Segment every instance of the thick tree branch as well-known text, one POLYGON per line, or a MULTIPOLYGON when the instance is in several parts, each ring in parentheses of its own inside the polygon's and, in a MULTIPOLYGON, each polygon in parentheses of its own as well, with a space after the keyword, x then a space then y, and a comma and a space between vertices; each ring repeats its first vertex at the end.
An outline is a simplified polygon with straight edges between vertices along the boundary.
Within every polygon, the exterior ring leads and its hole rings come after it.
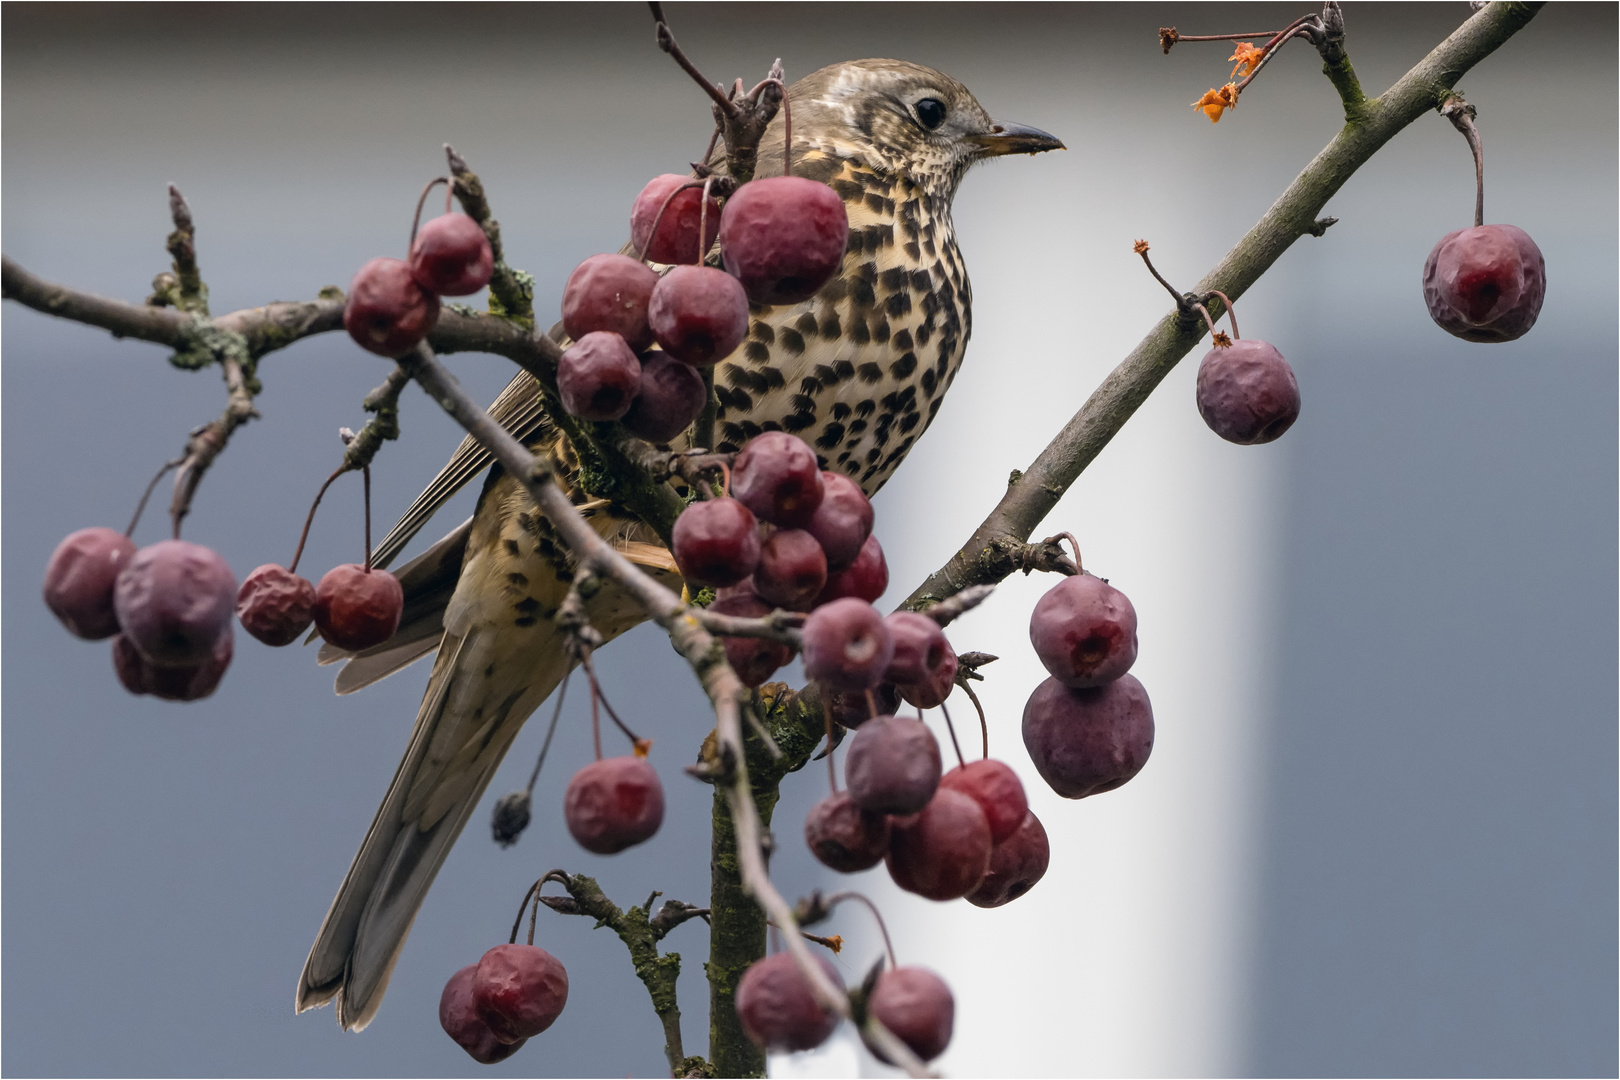
MULTIPOLYGON (((1534 16, 1541 4, 1496 2, 1475 14, 1379 98, 1368 101, 1292 183, 1247 235, 1198 284, 1193 292, 1221 291, 1234 298, 1241 296, 1299 237, 1315 232, 1318 214, 1363 163, 1424 112, 1440 108, 1461 76, 1505 42, 1534 16)), ((946 598, 970 585, 1000 581, 1020 567, 1007 554, 1008 545, 1021 545, 1160 382, 1203 336, 1203 324, 1171 314, 1166 316, 1106 379, 1028 468, 1013 475, 1002 499, 955 555, 908 596, 903 606, 915 609, 946 598)))

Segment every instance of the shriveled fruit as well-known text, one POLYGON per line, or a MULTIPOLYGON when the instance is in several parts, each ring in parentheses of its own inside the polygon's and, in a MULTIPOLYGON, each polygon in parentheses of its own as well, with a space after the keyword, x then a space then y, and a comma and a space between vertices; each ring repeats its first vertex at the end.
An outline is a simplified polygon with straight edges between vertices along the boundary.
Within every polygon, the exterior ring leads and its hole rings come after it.
POLYGON ((564 800, 565 821, 571 834, 586 850, 599 854, 613 854, 649 839, 659 830, 664 814, 664 794, 657 773, 646 759, 635 754, 598 760, 579 770, 569 783, 564 800))
POLYGON ((929 677, 921 681, 897 686, 897 692, 905 702, 918 708, 927 709, 937 707, 949 697, 955 686, 955 681, 959 668, 959 658, 948 645, 941 664, 932 671, 929 677))
POLYGON ((1529 235, 1514 225, 1484 225, 1456 231, 1444 236, 1427 257, 1423 274, 1423 292, 1430 315, 1442 329, 1472 342, 1506 342, 1526 334, 1535 324, 1545 296, 1545 267, 1542 253, 1529 235))
POLYGON ((692 181, 692 177, 675 174, 663 174, 650 180, 634 202, 631 221, 631 243, 649 261, 667 264, 694 264, 699 262, 712 245, 719 228, 721 210, 718 202, 710 197, 705 214, 701 184, 681 189, 692 181), (700 219, 706 217, 706 235, 700 240, 700 219))
POLYGON ((1022 783, 1014 771, 1003 762, 991 758, 966 763, 950 770, 942 776, 939 786, 963 792, 977 801, 986 816, 994 843, 999 844, 1016 832, 1023 823, 1028 811, 1027 799, 1022 783))
POLYGON ((486 286, 491 278, 493 263, 492 248, 483 230, 474 219, 463 213, 451 212, 432 219, 419 228, 409 254, 409 263, 414 280, 425 290, 443 296, 462 296, 474 294, 486 286))
POLYGON ((733 585, 747 578, 754 572, 761 554, 756 520, 746 506, 729 496, 692 503, 678 516, 672 531, 673 555, 683 575, 691 582, 719 587, 733 585))
MULTIPOLYGON (((788 645, 764 639, 726 636, 722 640, 728 663, 745 686, 758 687, 768 680, 772 674, 791 660, 793 653, 788 645)), ((772 613, 772 606, 750 593, 719 597, 708 607, 711 612, 745 618, 759 618, 772 613)))
POLYGON ((802 653, 806 677, 837 691, 868 690, 879 683, 892 655, 893 643, 886 624, 873 607, 866 601, 851 597, 828 603, 811 612, 802 629, 802 653))
MULTIPOLYGON (((943 1053, 950 1041, 954 1023, 954 998, 945 982, 926 968, 903 966, 880 972, 867 999, 868 1011, 925 1063, 943 1053)), ((888 1064, 894 1063, 876 1047, 872 1046, 873 1054, 888 1064)))
POLYGON ((142 548, 129 558, 116 579, 114 598, 118 623, 127 639, 152 663, 172 667, 198 666, 213 656, 219 636, 229 625, 236 594, 236 581, 225 561, 210 548, 180 540, 167 540, 142 548))
POLYGON ((1151 752, 1155 734, 1151 707, 1146 692, 1136 677, 1127 674, 1108 684, 1090 689, 1070 689, 1053 677, 1041 683, 1032 694, 1025 707, 1022 728, 1025 745, 1038 771, 1056 793, 1066 798, 1078 799, 1118 788, 1141 771, 1151 752))
POLYGON ((993 845, 989 825, 977 801, 958 791, 941 788, 916 816, 893 821, 887 863, 893 881, 901 888, 933 900, 948 900, 963 897, 975 888, 988 868, 993 845))
POLYGON ((922 721, 915 718, 887 715, 874 718, 858 727, 846 751, 845 772, 848 793, 857 806, 869 812, 903 815, 916 813, 924 808, 934 796, 941 777, 941 759, 937 740, 922 721))
POLYGON ((821 472, 823 497, 810 521, 805 527, 820 543, 825 553, 829 570, 838 571, 850 566, 859 554, 873 527, 874 512, 870 502, 858 484, 844 474, 825 470, 821 472))
POLYGON ((46 605, 71 633, 86 640, 100 640, 118 633, 119 627, 114 600, 115 583, 120 572, 136 552, 136 546, 127 536, 109 528, 93 527, 73 532, 56 547, 48 563, 44 580, 44 598, 46 605))
POLYGON ((885 620, 894 642, 893 655, 884 675, 886 681, 901 684, 930 681, 935 673, 947 664, 947 655, 954 656, 938 623, 926 615, 910 611, 898 611, 887 616, 885 620))
POLYGON ((808 610, 825 583, 827 575, 826 559, 820 545, 810 533, 801 529, 777 529, 761 543, 759 562, 753 578, 756 593, 763 600, 787 610, 808 610))
POLYGON ((882 548, 875 535, 869 535, 864 542, 854 562, 843 570, 829 575, 827 584, 815 601, 818 606, 846 597, 856 597, 874 604, 888 587, 889 574, 882 548))
POLYGON ((435 327, 440 311, 439 298, 418 285, 407 262, 390 258, 376 258, 365 264, 352 280, 344 307, 343 320, 345 328, 356 343, 371 352, 396 359, 416 346, 435 327))
MULTIPOLYGON (((799 970, 793 955, 784 952, 764 957, 750 965, 738 982, 735 1000, 737 1013, 747 1035, 757 1044, 774 1051, 795 1051, 811 1049, 823 1043, 837 1026, 840 1017, 817 1003, 809 982, 799 970)), ((836 970, 823 958, 817 955, 816 960, 831 982, 841 990, 844 985, 836 970)))
POLYGON ((126 690, 137 695, 147 694, 171 701, 196 701, 210 696, 217 688, 233 657, 235 636, 228 622, 213 644, 209 655, 199 663, 174 666, 158 665, 142 654, 125 634, 116 635, 112 641, 112 654, 115 671, 126 690))
POLYGON ((701 376, 690 366, 675 360, 657 349, 642 354, 639 390, 633 403, 622 419, 623 426, 634 435, 653 443, 667 443, 689 427, 701 413, 706 403, 707 392, 701 376))
POLYGON ((1030 621, 1030 638, 1041 661, 1051 675, 1073 688, 1096 687, 1117 678, 1130 669, 1138 653, 1137 620, 1133 605, 1123 593, 1094 575, 1082 574, 1064 578, 1044 594, 1034 607, 1030 621))
POLYGON ((1214 348, 1202 359, 1197 376, 1196 397, 1199 412, 1211 430, 1227 441, 1245 445, 1263 444, 1279 438, 1298 418, 1301 402, 1297 381, 1290 366, 1274 346, 1257 339, 1247 338, 1214 348))
POLYGON ((874 717, 895 713, 902 699, 896 687, 887 683, 880 683, 869 691, 853 691, 826 695, 824 699, 831 711, 833 722, 849 729, 857 728, 874 717))
POLYGON ((654 339, 648 320, 648 307, 652 293, 659 280, 657 273, 637 260, 620 254, 598 254, 585 259, 572 273, 564 289, 561 311, 565 331, 575 342, 592 332, 609 332, 619 334, 633 351, 649 348, 654 339))
POLYGON ((442 992, 439 1007, 439 1017, 442 1029, 475 1060, 482 1064, 495 1064, 509 1057, 527 1041, 502 1042, 478 1014, 473 998, 473 983, 479 964, 471 964, 457 971, 447 982, 442 992))
POLYGON ((566 970, 554 956, 537 946, 521 944, 502 944, 489 949, 478 963, 472 981, 473 1003, 478 1016, 502 1043, 516 1043, 536 1035, 549 1028, 566 1007, 569 985, 566 970))
POLYGON ((1025 818, 1015 833, 993 846, 988 870, 979 883, 966 897, 969 903, 982 908, 999 907, 1025 894, 1044 876, 1049 864, 1049 842, 1044 828, 1032 812, 1026 812, 1025 818))
POLYGON ((732 468, 730 494, 746 505, 760 519, 784 528, 803 528, 811 521, 823 497, 821 474, 814 451, 801 438, 785 432, 770 431, 755 437, 746 444, 738 455, 732 468))
POLYGON ((648 308, 648 322, 660 346, 674 358, 693 365, 706 366, 724 359, 740 345, 748 330, 748 300, 737 280, 719 269, 701 266, 676 266, 662 277, 652 293, 648 308))
POLYGON ((398 579, 386 570, 375 568, 368 570, 363 564, 343 564, 327 572, 316 586, 313 616, 318 631, 327 642, 346 650, 359 651, 387 641, 397 630, 403 610, 403 589, 398 579))
POLYGON ((787 176, 755 180, 743 185, 727 201, 721 219, 719 238, 725 268, 740 280, 751 300, 770 305, 793 304, 809 299, 838 271, 848 242, 848 219, 842 200, 829 186, 800 177, 787 176))
POLYGON ((623 337, 616 333, 598 331, 583 335, 559 359, 557 379, 558 392, 565 410, 571 415, 585 420, 600 422, 618 420, 628 412, 639 390, 642 375, 640 362, 623 337))
POLYGON ((265 564, 255 569, 244 580, 237 594, 236 611, 241 624, 255 639, 272 646, 285 646, 304 634, 312 623, 316 598, 316 587, 306 579, 277 564, 265 564))
POLYGON ((887 815, 862 810, 847 792, 836 792, 816 804, 807 815, 804 828, 806 843, 819 862, 839 872, 851 873, 871 868, 883 860, 888 848, 889 820, 887 815))

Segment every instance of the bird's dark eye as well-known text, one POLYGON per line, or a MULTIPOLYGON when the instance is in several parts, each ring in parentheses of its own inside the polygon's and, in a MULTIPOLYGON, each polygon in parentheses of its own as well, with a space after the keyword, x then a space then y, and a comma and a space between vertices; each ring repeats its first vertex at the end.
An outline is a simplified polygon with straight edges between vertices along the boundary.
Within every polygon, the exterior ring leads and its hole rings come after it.
POLYGON ((914 108, 918 120, 925 129, 935 130, 943 123, 946 115, 946 109, 943 103, 933 98, 925 98, 915 103, 914 108))

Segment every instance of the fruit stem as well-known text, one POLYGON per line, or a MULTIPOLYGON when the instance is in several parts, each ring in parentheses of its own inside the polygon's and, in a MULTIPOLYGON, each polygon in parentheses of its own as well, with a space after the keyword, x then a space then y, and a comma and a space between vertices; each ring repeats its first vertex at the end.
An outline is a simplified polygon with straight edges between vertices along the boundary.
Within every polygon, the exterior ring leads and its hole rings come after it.
POLYGON ((713 183, 712 176, 704 180, 702 188, 702 199, 700 205, 700 228, 696 240, 697 249, 696 265, 703 265, 707 253, 704 246, 704 241, 707 234, 706 228, 707 208, 713 183))
POLYGON ((983 706, 968 682, 964 681, 959 684, 974 705, 978 715, 981 727, 982 747, 982 758, 988 759, 988 730, 986 716, 983 706))
POLYGON ((792 176, 791 157, 791 112, 790 103, 785 87, 780 80, 774 80, 778 86, 781 86, 783 92, 782 107, 784 122, 784 157, 783 176, 792 176))
POLYGON ((820 694, 828 747, 826 755, 829 777, 830 790, 832 794, 836 795, 838 791, 837 776, 834 760, 834 753, 836 746, 833 733, 833 723, 831 717, 831 700, 827 689, 824 685, 818 687, 820 694))
POLYGON ((965 760, 947 706, 941 701, 940 708, 945 720, 955 753, 961 766, 965 766, 965 760))
POLYGON ((1171 295, 1176 302, 1178 310, 1185 311, 1187 306, 1187 298, 1173 287, 1155 268, 1148 256, 1149 246, 1147 240, 1139 240, 1134 243, 1133 249, 1142 259, 1150 273, 1171 295))
POLYGON ((290 574, 296 572, 315 513, 326 491, 333 482, 347 471, 347 467, 341 467, 329 476, 319 490, 309 510, 292 560, 288 568, 290 574))
POLYGON ((1453 94, 1445 102, 1439 110, 1468 141, 1476 169, 1476 200, 1474 220, 1474 227, 1481 227, 1483 223, 1483 156, 1482 141, 1474 121, 1476 109, 1459 95, 1453 94))
POLYGON ((1219 333, 1206 307, 1200 303, 1191 304, 1192 309, 1201 314, 1214 340, 1214 344, 1220 345, 1219 333))
POLYGON ((365 570, 368 574, 372 568, 371 515, 371 479, 369 465, 362 467, 363 483, 364 526, 365 552, 365 570))
MULTIPOLYGON (((582 654, 581 663, 585 668, 592 687, 593 715, 593 729, 597 728, 596 705, 598 698, 614 724, 637 746, 649 741, 642 739, 627 727, 600 690, 591 656, 591 651, 587 650, 582 654)), ((598 760, 602 757, 599 730, 596 733, 596 749, 598 760)))
POLYGON ((184 457, 167 461, 154 476, 145 489, 139 501, 124 535, 128 537, 132 537, 152 493, 159 482, 168 472, 183 463, 184 457))
POLYGON ((553 714, 535 766, 525 790, 532 793, 557 728, 572 670, 571 668, 565 675, 559 690, 553 714))
POLYGON ((1239 93, 1249 85, 1262 69, 1285 43, 1295 37, 1309 36, 1310 32, 1306 24, 1318 19, 1318 15, 1311 14, 1301 17, 1273 36, 1261 50, 1263 56, 1248 74, 1235 88, 1235 93, 1239 93))
POLYGON ((1080 547, 1076 538, 1072 532, 1065 531, 1048 538, 1048 542, 1067 538, 1074 553, 1074 560, 1077 573, 1084 573, 1080 547))
POLYGON ((869 718, 875 718, 878 714, 878 709, 875 696, 872 690, 869 688, 864 691, 869 710, 869 718))
POLYGON ((829 910, 844 900, 858 900, 867 907, 878 923, 885 944, 885 948, 891 971, 898 966, 889 933, 880 911, 872 901, 862 893, 853 890, 838 893, 826 898, 825 903, 829 910))
MULTIPOLYGON (((1270 38, 1282 31, 1266 31, 1247 33, 1211 35, 1184 35, 1174 31, 1174 27, 1169 29, 1174 33, 1173 43, 1186 42, 1199 42, 1237 40, 1243 39, 1270 38)), ((1161 36, 1166 32, 1161 30, 1161 36)))
POLYGON ((1234 340, 1240 340, 1241 338, 1235 318, 1235 307, 1226 294, 1218 290, 1210 290, 1205 297, 1218 297, 1226 307, 1227 314, 1232 326, 1232 335, 1234 340))
MULTIPOLYGON (((567 886, 567 873, 559 869, 548 872, 532 884, 525 893, 509 937, 509 944, 515 944, 518 932, 521 926, 525 912, 529 910, 531 897, 534 898, 536 915, 537 913, 539 893, 545 882, 556 881, 567 886)), ((535 922, 532 917, 528 942, 532 946, 535 922)))
POLYGON ((407 248, 407 253, 414 244, 417 234, 421 215, 427 196, 435 185, 442 183, 447 184, 446 201, 446 212, 449 212, 450 202, 449 179, 441 176, 429 181, 422 191, 417 204, 407 248))
MULTIPOLYGON (((656 235, 659 224, 673 199, 681 192, 702 185, 706 199, 710 181, 694 180, 683 184, 670 192, 663 201, 648 233, 646 244, 642 245, 637 251, 637 260, 646 262, 646 250, 656 235)), ((698 240, 701 261, 702 231, 700 226, 700 234, 698 240)), ((702 211, 706 211, 706 201, 700 212, 700 222, 702 219, 702 211)))

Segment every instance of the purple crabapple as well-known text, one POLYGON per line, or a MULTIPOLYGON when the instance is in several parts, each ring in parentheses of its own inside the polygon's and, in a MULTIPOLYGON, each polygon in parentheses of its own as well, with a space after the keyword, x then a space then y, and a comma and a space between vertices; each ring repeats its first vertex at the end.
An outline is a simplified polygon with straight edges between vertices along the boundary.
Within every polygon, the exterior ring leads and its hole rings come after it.
POLYGON ((697 502, 687 506, 677 518, 672 531, 672 553, 684 577, 697 584, 722 587, 735 585, 751 576, 758 563, 761 549, 756 520, 747 507, 734 498, 720 497, 697 502))
POLYGON ((135 695, 149 694, 169 701, 196 701, 210 696, 217 688, 233 657, 234 647, 234 634, 228 622, 214 642, 209 656, 197 664, 168 666, 156 664, 141 653, 125 634, 117 634, 112 641, 112 654, 115 671, 126 690, 135 695))
POLYGON ((668 443, 691 425, 701 413, 706 403, 707 393, 702 377, 691 366, 672 359, 658 349, 641 355, 641 374, 638 394, 621 422, 628 431, 637 437, 656 444, 668 443))
MULTIPOLYGON (((812 1049, 826 1040, 838 1024, 840 1017, 817 1002, 809 982, 800 971, 791 953, 781 952, 763 958, 751 964, 737 984, 735 1006, 745 1032, 757 1044, 774 1051, 794 1051, 812 1049)), ((843 982, 836 970, 824 957, 816 956, 816 961, 833 984, 842 990, 843 982)))
POLYGON ((1023 823, 1028 812, 1028 802, 1022 783, 1014 771, 1004 763, 991 758, 968 762, 946 772, 940 780, 940 787, 963 792, 978 802, 989 824, 993 843, 1000 844, 1014 834, 1023 823))
POLYGON ((316 586, 313 616, 317 629, 324 640, 344 650, 359 651, 383 643, 394 635, 403 612, 403 589, 397 577, 381 568, 367 569, 363 564, 343 564, 327 572, 316 586))
POLYGON ((570 833, 583 848, 597 854, 613 854, 647 840, 658 831, 664 816, 664 794, 657 773, 643 756, 633 754, 598 760, 579 770, 570 781, 564 799, 565 820, 570 833))
POLYGON ((724 359, 739 346, 748 332, 749 300, 737 280, 721 270, 702 266, 676 266, 666 273, 654 288, 648 307, 648 321, 657 341, 670 356, 694 366, 707 366, 724 359))
POLYGON ((631 223, 631 244, 649 261, 664 264, 698 264, 711 246, 719 230, 722 211, 718 202, 711 197, 704 213, 702 185, 681 189, 692 181, 691 177, 678 174, 663 174, 650 180, 634 202, 631 223), (705 236, 699 241, 700 221, 706 217, 705 236), (656 235, 653 230, 655 220, 657 224, 656 235))
POLYGON ((1154 741, 1154 723, 1149 699, 1139 680, 1128 674, 1103 686, 1087 689, 1071 689, 1052 677, 1038 685, 1025 706, 1022 728, 1025 745, 1039 773, 1058 795, 1074 800, 1113 790, 1134 777, 1146 763, 1154 741))
MULTIPOLYGON (((945 982, 930 970, 913 966, 902 966, 880 972, 866 1001, 868 1011, 925 1063, 943 1053, 950 1041, 954 1024, 954 998, 945 982)), ((894 1063, 873 1046, 873 1053, 888 1065, 894 1063)))
POLYGON ((1047 834, 1033 812, 1026 812, 1025 819, 1011 836, 994 845, 986 874, 966 897, 969 903, 982 908, 1000 907, 1025 894, 1043 877, 1048 867, 1050 854, 1047 834))
POLYGON ((828 186, 802 177, 786 176, 755 180, 741 186, 725 203, 718 235, 725 269, 740 280, 751 300, 770 305, 795 304, 808 299, 830 280, 841 265, 848 241, 848 219, 841 197, 828 186))
POLYGON ((525 1040, 502 1042, 478 1014, 473 997, 473 983, 479 964, 471 964, 457 971, 447 982, 442 992, 439 1007, 439 1017, 442 1029, 478 1063, 488 1065, 495 1064, 509 1057, 524 1045, 525 1040))
POLYGON ((869 535, 864 542, 854 562, 843 570, 829 575, 827 584, 816 600, 817 607, 845 597, 855 597, 874 604, 888 588, 889 574, 882 548, 875 535, 869 535))
POLYGON ((1428 256, 1423 273, 1423 294, 1434 323, 1454 335, 1471 341, 1493 343, 1511 341, 1526 334, 1535 324, 1545 296, 1545 263, 1541 252, 1529 235, 1514 225, 1498 224, 1456 230, 1442 238, 1428 256))
POLYGON ((571 415, 587 421, 601 422, 619 420, 629 411, 639 390, 642 374, 640 361, 621 335, 607 331, 594 331, 584 335, 565 351, 558 364, 557 383, 559 396, 565 410, 571 415))
POLYGON ((312 623, 316 599, 316 587, 308 580, 277 564, 265 564, 255 569, 245 578, 237 595, 236 610, 239 621, 252 636, 265 644, 278 647, 290 644, 305 633, 312 623))
POLYGON ((874 521, 874 512, 870 502, 857 483, 842 473, 823 470, 821 474, 823 486, 823 498, 806 528, 820 543, 825 553, 829 571, 836 572, 849 567, 859 555, 866 540, 871 534, 874 521))
POLYGON ((409 264, 399 259, 377 258, 365 264, 352 279, 343 312, 343 325, 354 341, 366 350, 390 358, 400 357, 421 342, 435 326, 440 312, 439 297, 421 287, 413 276, 409 264))
POLYGON ((519 1043, 544 1031, 551 1026, 566 1007, 569 989, 568 976, 562 964, 545 950, 533 945, 501 944, 488 950, 479 961, 472 980, 472 998, 477 1015, 502 1043, 519 1043))
POLYGON ((576 342, 593 331, 619 334, 633 351, 641 352, 655 341, 648 320, 648 307, 652 293, 659 280, 657 273, 637 260, 621 254, 598 254, 585 259, 572 272, 563 292, 561 311, 565 333, 576 342))
POLYGON ((881 683, 870 691, 853 691, 826 695, 824 699, 835 723, 849 729, 855 729, 876 716, 886 715, 895 713, 901 702, 900 692, 893 684, 881 683))
POLYGON ((1297 381, 1291 367, 1273 345, 1250 337, 1212 348, 1199 365, 1196 384, 1196 399, 1199 412, 1211 430, 1227 441, 1242 445, 1257 445, 1274 441, 1287 431, 1298 417, 1301 403, 1297 381))
POLYGON ((432 219, 419 228, 409 254, 409 264, 414 279, 425 291, 442 296, 466 296, 477 292, 489 283, 493 266, 492 248, 482 228, 468 214, 451 212, 432 219))
POLYGON ((893 655, 884 675, 885 680, 899 685, 931 681, 937 672, 947 665, 946 655, 954 656, 939 625, 928 616, 912 611, 897 611, 887 616, 885 620, 894 641, 893 655))
POLYGON ((872 688, 879 683, 892 655, 893 643, 884 620, 870 604, 857 598, 850 597, 828 603, 811 612, 802 629, 802 651, 805 676, 836 691, 858 691, 872 688))
POLYGON ((850 740, 845 759, 846 784, 849 796, 858 807, 869 812, 905 815, 920 812, 934 796, 940 782, 942 764, 937 740, 923 722, 917 718, 883 715, 860 725, 850 740))
POLYGON ((948 698, 954 689, 959 666, 958 657, 948 644, 942 662, 925 680, 917 683, 905 684, 897 686, 898 695, 908 704, 923 709, 938 707, 948 698))
POLYGON ((235 579, 225 561, 210 548, 180 540, 165 540, 139 550, 127 561, 117 577, 114 596, 117 620, 127 640, 156 666, 194 667, 214 657, 219 636, 229 625, 237 589, 235 579))
MULTIPOLYGON (((725 636, 721 638, 728 662, 744 686, 757 687, 764 683, 780 668, 791 660, 793 652, 788 645, 766 639, 725 636)), ((722 595, 709 605, 709 611, 719 614, 748 618, 760 618, 772 613, 773 607, 751 593, 739 592, 732 595, 722 595)))
POLYGON ((804 828, 806 842, 812 853, 823 865, 843 873, 851 873, 871 868, 882 861, 887 852, 890 820, 886 814, 874 813, 861 809, 847 792, 835 792, 816 804, 806 817, 804 828))
POLYGON ((110 637, 119 631, 114 595, 117 576, 137 551, 135 544, 125 535, 104 526, 77 530, 61 541, 52 554, 45 573, 43 593, 47 607, 73 635, 88 640, 98 640, 110 637))
POLYGON ((892 879, 900 888, 934 900, 949 900, 965 896, 979 884, 988 868, 993 846, 988 821, 976 800, 957 790, 941 788, 921 811, 912 817, 896 818, 891 825, 890 848, 886 861, 892 879))
POLYGON ((823 497, 821 473, 814 450, 796 436, 782 431, 768 431, 750 440, 741 450, 732 466, 730 493, 747 506, 758 518, 783 528, 803 528, 810 523, 823 497))
POLYGON ((807 611, 826 583, 827 574, 826 560, 821 546, 809 532, 801 529, 776 529, 761 544, 759 562, 753 577, 754 590, 762 600, 787 610, 807 611))
POLYGON ((1096 687, 1119 677, 1129 670, 1138 655, 1137 620, 1133 605, 1124 594, 1100 578, 1084 573, 1062 579, 1038 600, 1030 617, 1030 639, 1041 661, 1050 674, 1072 688, 1096 687))

